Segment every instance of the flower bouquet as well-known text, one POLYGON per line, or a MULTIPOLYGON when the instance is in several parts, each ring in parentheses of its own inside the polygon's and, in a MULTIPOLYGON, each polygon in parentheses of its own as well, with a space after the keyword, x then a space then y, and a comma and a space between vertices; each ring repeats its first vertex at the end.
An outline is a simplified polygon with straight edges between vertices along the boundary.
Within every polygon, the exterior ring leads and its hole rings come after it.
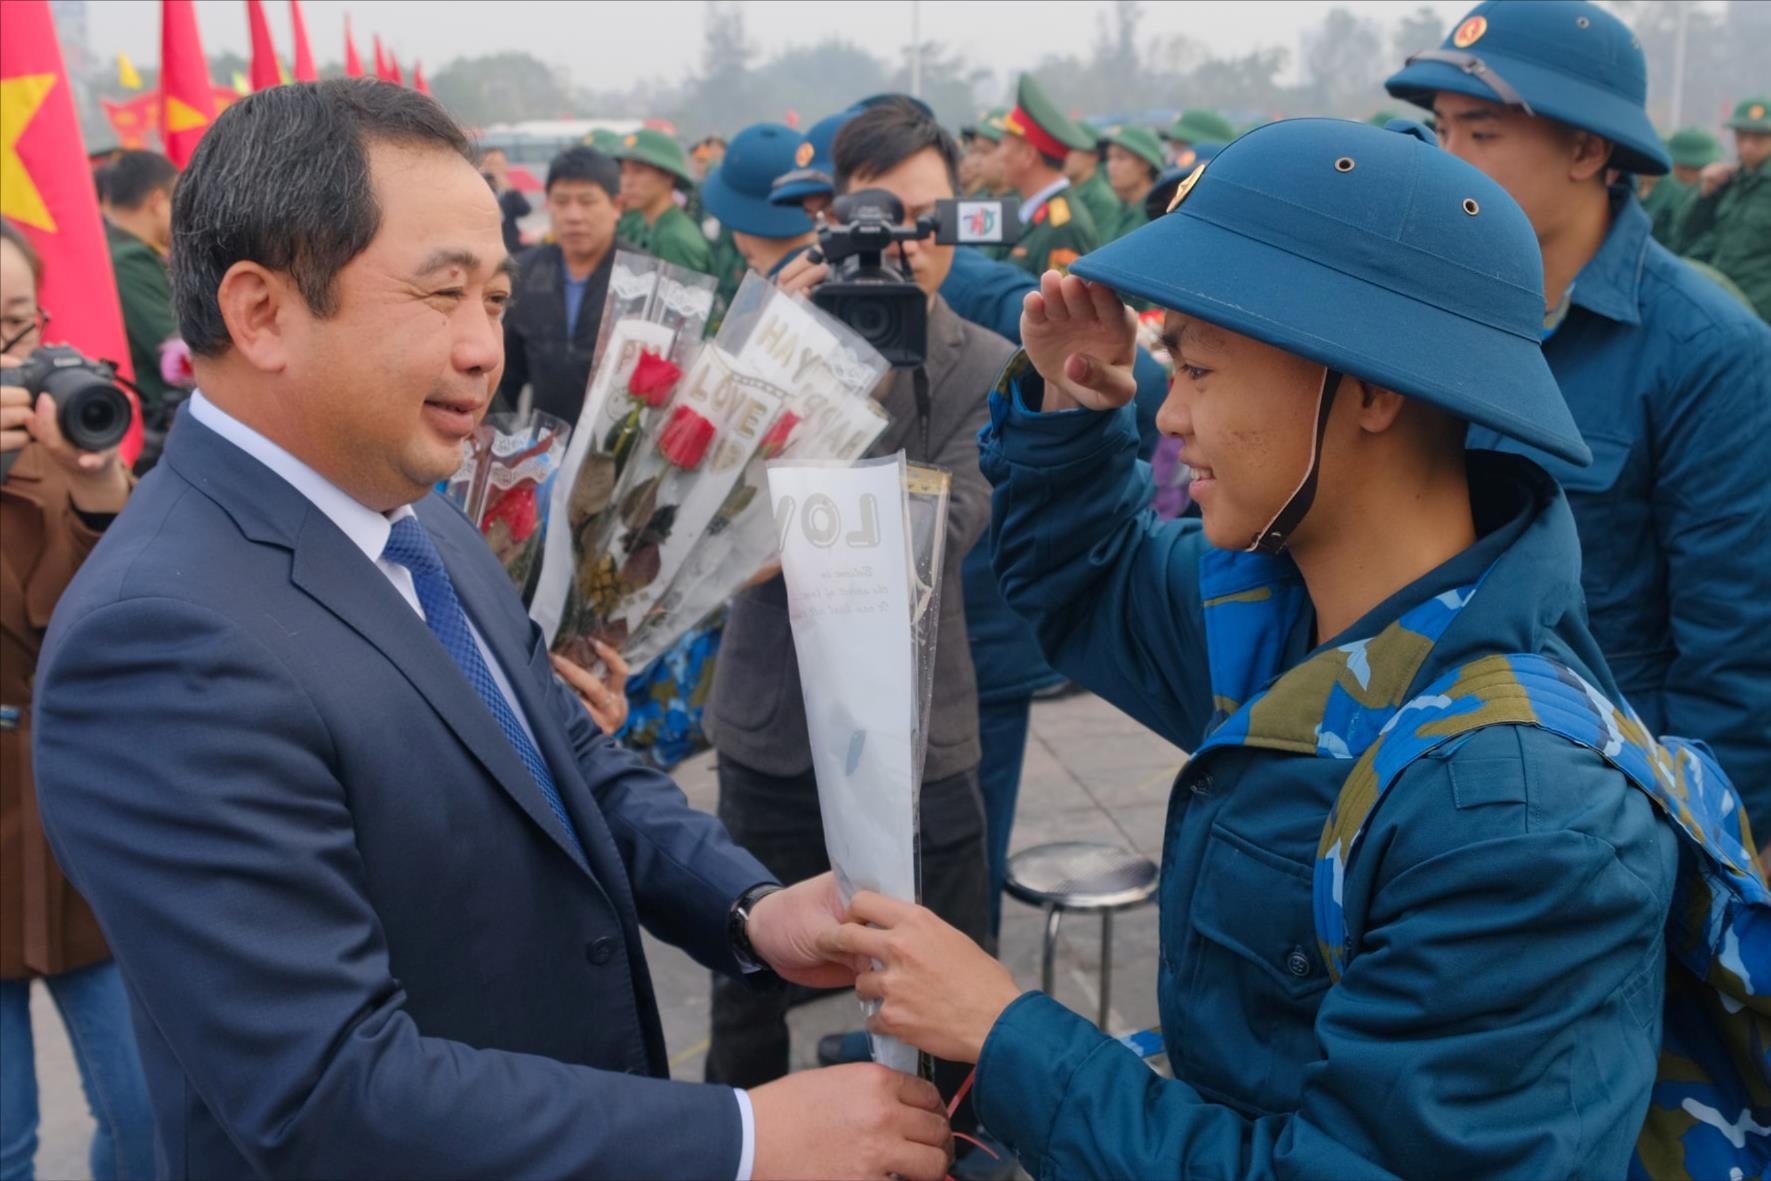
POLYGON ((533 412, 526 414, 495 414, 484 420, 468 442, 463 465, 448 482, 447 495, 477 525, 519 590, 526 586, 540 556, 554 479, 566 454, 571 427, 549 414, 533 412))
POLYGON ((595 663, 593 639, 613 644, 637 668, 670 646, 770 560, 774 546, 763 487, 763 463, 794 448, 824 458, 855 459, 884 431, 885 418, 870 395, 887 368, 884 361, 842 325, 798 298, 783 295, 758 276, 749 276, 734 302, 716 339, 690 357, 666 340, 654 321, 618 320, 611 325, 611 345, 595 369, 564 477, 563 528, 550 528, 542 576, 530 613, 550 633, 555 650, 583 663, 595 663))

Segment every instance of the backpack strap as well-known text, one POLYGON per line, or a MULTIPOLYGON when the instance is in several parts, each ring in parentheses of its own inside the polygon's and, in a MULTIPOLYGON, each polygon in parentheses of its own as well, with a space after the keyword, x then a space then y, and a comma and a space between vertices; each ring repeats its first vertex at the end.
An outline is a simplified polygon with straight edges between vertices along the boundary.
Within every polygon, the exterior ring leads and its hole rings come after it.
POLYGON ((1493 725, 1525 725, 1544 729, 1593 750, 1650 797, 1676 828, 1688 850, 1699 855, 1687 860, 1693 879, 1669 921, 1669 947, 1697 977, 1736 995, 1761 996, 1771 993, 1771 965, 1764 953, 1771 944, 1771 896, 1758 870, 1744 810, 1721 768, 1701 745, 1677 739, 1657 741, 1627 706, 1617 706, 1562 663, 1535 653, 1487 656, 1453 670, 1401 707, 1348 774, 1319 844, 1313 887, 1314 916, 1319 946, 1332 979, 1340 979, 1348 954, 1342 890, 1346 868, 1383 794, 1415 760, 1455 739, 1493 725), (1748 933, 1753 938, 1730 941, 1725 932, 1748 933))

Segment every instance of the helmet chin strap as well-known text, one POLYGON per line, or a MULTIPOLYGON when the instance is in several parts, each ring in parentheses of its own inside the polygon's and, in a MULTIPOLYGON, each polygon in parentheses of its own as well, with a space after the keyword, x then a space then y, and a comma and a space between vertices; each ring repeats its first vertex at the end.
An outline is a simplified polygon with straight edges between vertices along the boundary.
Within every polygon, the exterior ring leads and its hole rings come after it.
POLYGON ((1323 438, 1335 395, 1343 375, 1339 371, 1326 367, 1317 402, 1316 420, 1309 465, 1302 479, 1292 494, 1262 530, 1257 533, 1244 551, 1278 555, 1285 549, 1290 535, 1301 522, 1312 505, 1317 488, 1323 438))

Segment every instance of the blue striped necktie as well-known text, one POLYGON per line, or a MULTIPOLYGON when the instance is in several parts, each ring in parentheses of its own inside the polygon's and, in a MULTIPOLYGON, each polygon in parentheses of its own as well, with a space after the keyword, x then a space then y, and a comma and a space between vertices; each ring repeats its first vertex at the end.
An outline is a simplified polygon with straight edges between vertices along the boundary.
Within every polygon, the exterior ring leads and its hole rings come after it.
POLYGON ((510 702, 499 689, 473 635, 450 578, 429 535, 415 515, 394 522, 382 557, 410 570, 428 626, 492 714, 496 722, 539 787, 546 802, 582 856, 583 850, 544 758, 521 725, 510 702))

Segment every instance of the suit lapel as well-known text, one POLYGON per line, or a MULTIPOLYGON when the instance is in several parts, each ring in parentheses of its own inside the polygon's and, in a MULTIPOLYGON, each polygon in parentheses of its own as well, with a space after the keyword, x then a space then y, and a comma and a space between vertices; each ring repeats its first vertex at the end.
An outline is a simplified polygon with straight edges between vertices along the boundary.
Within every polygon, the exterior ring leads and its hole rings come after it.
POLYGON ((318 510, 311 510, 296 539, 291 580, 389 658, 506 793, 569 856, 589 871, 508 739, 460 669, 419 616, 356 546, 318 510))
POLYGON ((440 525, 430 531, 467 614, 503 667, 520 707, 526 717, 591 864, 591 873, 608 894, 621 894, 620 908, 638 923, 632 902, 618 883, 626 882, 626 870, 603 816, 583 776, 565 730, 553 713, 553 706, 528 666, 526 651, 513 651, 514 660, 505 660, 497 653, 499 628, 492 605, 494 596, 514 593, 509 586, 490 582, 490 566, 463 554, 454 535, 440 525))

